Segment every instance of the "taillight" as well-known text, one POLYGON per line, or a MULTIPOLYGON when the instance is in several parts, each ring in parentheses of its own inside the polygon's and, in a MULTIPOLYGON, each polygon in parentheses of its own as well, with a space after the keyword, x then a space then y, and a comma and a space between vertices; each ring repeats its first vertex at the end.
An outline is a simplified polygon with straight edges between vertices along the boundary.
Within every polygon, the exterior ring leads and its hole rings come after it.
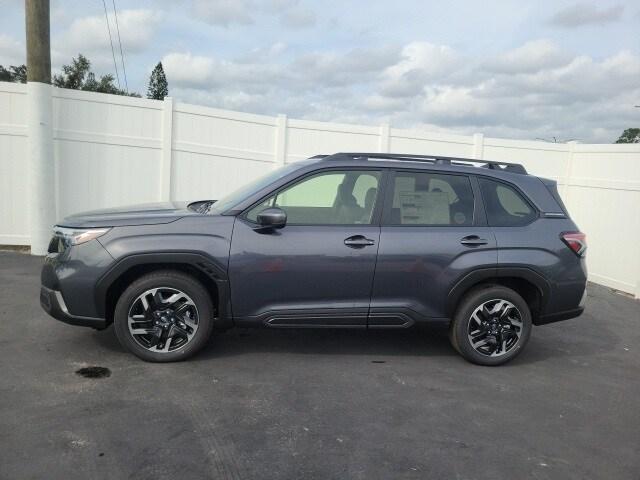
POLYGON ((586 239, 586 235, 581 232, 565 232, 560 235, 562 240, 577 256, 584 256, 587 246, 586 239))

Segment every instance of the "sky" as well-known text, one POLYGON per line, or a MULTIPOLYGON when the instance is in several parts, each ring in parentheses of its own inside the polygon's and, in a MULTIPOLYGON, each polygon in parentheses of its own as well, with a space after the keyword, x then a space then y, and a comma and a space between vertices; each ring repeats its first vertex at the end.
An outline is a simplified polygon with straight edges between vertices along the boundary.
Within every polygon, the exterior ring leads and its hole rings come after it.
MULTIPOLYGON (((450 0, 446 2, 421 0, 369 1, 343 0, 221 0, 149 1, 115 0, 128 88, 144 95, 150 72, 159 60, 163 63, 172 97, 185 102, 247 112, 335 122, 374 125, 387 123, 395 127, 466 134, 481 133, 492 137, 609 143, 615 141, 625 128, 640 126, 640 76, 640 1, 564 1, 450 0)), ((80 52, 89 58, 96 74, 116 73, 102 0, 51 0, 51 48, 54 73, 80 52)), ((24 0, 0 0, 0 66, 25 63, 24 0)), ((106 0, 121 86, 125 87, 112 0, 106 0)))

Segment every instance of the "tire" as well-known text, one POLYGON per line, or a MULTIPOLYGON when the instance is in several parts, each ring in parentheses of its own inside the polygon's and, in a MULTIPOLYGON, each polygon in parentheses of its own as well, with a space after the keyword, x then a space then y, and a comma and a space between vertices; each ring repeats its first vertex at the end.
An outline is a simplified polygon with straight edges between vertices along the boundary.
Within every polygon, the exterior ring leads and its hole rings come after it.
POLYGON ((453 347, 468 361, 479 365, 490 366, 497 366, 508 362, 514 358, 523 350, 529 339, 532 328, 531 314, 528 305, 520 295, 511 289, 497 285, 489 285, 472 290, 464 296, 457 309, 450 327, 450 340, 453 347))
POLYGON ((172 362, 187 359, 203 348, 210 338, 214 324, 214 308, 210 295, 199 281, 185 273, 169 270, 164 270, 147 274, 134 281, 121 295, 116 305, 114 315, 114 326, 117 338, 123 347, 143 360, 151 362, 172 362), (149 333, 135 334, 136 331, 149 333))

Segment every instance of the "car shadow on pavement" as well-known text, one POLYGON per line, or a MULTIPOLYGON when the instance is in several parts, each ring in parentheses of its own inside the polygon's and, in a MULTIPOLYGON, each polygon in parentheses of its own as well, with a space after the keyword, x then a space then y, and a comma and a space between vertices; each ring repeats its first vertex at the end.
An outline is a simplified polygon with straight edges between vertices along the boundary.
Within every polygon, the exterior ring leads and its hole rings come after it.
MULTIPOLYGON (((374 358, 388 356, 459 357, 449 342, 447 328, 439 325, 397 330, 337 329, 254 329, 236 328, 223 332, 215 332, 206 347, 190 360, 197 361, 259 353, 286 354, 333 355, 360 355, 374 358)), ((611 330, 601 325, 597 336, 583 330, 584 322, 595 323, 594 319, 586 313, 583 317, 553 325, 534 327, 530 341, 521 355, 508 364, 513 366, 533 363, 564 357, 582 357, 612 350, 621 341, 611 330)), ((105 349, 125 353, 116 338, 112 327, 104 331, 93 333, 93 339, 105 349)))

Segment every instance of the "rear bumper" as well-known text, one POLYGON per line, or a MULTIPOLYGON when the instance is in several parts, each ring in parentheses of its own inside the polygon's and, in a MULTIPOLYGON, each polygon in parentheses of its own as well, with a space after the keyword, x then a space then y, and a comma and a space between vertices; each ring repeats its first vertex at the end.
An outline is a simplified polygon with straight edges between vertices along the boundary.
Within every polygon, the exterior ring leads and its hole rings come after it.
POLYGON ((550 314, 543 315, 537 318, 533 323, 536 325, 542 325, 569 319, 574 318, 580 316, 584 312, 587 295, 587 291, 585 289, 581 299, 578 307, 573 309, 559 312, 555 312, 550 314))
POLYGON ((43 309, 52 317, 65 323, 78 326, 85 326, 97 329, 105 329, 107 325, 105 318, 97 318, 73 315, 69 312, 63 297, 60 291, 41 286, 40 297, 40 303, 43 309))
POLYGON ((556 313, 551 314, 538 317, 534 322, 535 325, 542 325, 569 319, 577 317, 581 315, 584 311, 584 307, 580 307, 575 309, 556 313))

